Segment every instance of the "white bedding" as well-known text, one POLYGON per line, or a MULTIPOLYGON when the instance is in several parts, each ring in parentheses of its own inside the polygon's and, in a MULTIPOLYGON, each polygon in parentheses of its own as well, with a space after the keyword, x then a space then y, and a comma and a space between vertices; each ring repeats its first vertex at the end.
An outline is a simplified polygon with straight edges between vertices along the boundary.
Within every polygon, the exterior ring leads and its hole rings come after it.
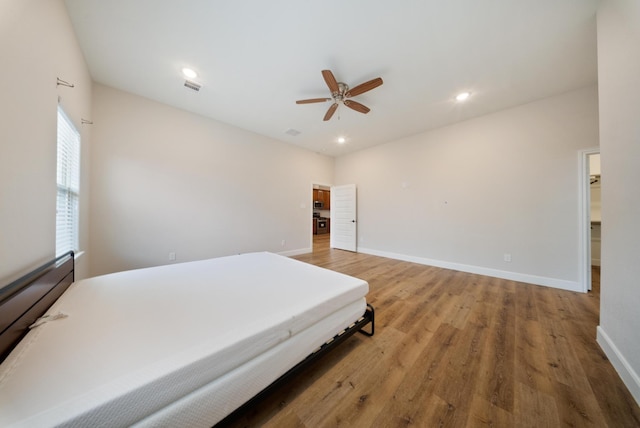
POLYGON ((336 312, 288 340, 281 343, 235 369, 148 417, 133 426, 138 428, 147 427, 175 427, 179 426, 198 427, 208 427, 218 422, 270 384, 296 364, 308 356, 311 350, 317 348, 338 331, 342 330, 363 314, 366 306, 365 298, 336 312))
MULTIPOLYGON (((275 348, 289 349, 282 343, 302 343, 306 349, 292 347, 291 355, 306 354, 356 318, 343 322, 342 317, 364 312, 364 298, 369 284, 361 280, 270 253, 252 253, 241 255, 118 273, 75 282, 47 313, 54 314, 60 312, 69 316, 42 325, 31 331, 0 367, 0 426, 52 426, 61 424, 76 425, 129 425, 147 417, 154 418, 177 414, 164 407, 190 409, 183 404, 218 382, 224 385, 225 374, 242 372, 242 364, 257 362, 275 348)), ((277 367, 272 372, 281 374, 288 368, 277 367)), ((216 405, 226 406, 214 393, 216 405)), ((265 377, 272 377, 268 364, 265 377)))

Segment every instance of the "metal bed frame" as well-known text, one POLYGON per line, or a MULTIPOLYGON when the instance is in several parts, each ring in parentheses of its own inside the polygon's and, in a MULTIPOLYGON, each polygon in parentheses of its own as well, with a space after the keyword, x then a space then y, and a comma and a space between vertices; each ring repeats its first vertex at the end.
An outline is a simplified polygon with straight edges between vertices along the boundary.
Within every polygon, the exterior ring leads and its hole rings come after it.
POLYGON ((299 363, 273 382, 247 402, 241 406, 215 425, 216 428, 220 428, 229 425, 240 417, 274 390, 286 383, 292 378, 302 372, 320 358, 354 334, 358 332, 367 336, 373 336, 375 332, 375 309, 368 303, 365 313, 354 323, 330 339, 299 363), (370 331, 362 330, 370 323, 370 331))

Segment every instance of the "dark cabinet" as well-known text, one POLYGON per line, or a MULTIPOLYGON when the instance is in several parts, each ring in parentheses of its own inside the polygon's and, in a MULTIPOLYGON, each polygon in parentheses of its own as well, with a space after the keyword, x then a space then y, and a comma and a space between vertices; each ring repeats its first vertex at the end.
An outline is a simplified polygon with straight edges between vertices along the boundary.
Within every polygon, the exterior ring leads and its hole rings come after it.
POLYGON ((313 201, 319 201, 323 202, 324 206, 323 209, 326 210, 330 210, 330 191, 326 190, 317 189, 313 189, 313 201))

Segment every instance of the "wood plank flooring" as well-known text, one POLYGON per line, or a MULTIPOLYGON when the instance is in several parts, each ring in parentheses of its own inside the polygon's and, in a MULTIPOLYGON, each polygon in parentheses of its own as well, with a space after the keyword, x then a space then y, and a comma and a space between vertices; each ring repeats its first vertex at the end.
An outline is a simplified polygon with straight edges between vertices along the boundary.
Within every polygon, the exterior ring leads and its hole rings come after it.
POLYGON ((355 335, 330 354, 233 421, 232 426, 299 427, 562 427, 640 427, 640 409, 595 341, 599 315, 599 269, 593 269, 594 290, 587 295, 420 265, 368 255, 329 249, 326 234, 315 241, 313 254, 295 257, 300 260, 365 279, 371 284, 368 300, 376 309, 376 333, 374 337, 355 335))

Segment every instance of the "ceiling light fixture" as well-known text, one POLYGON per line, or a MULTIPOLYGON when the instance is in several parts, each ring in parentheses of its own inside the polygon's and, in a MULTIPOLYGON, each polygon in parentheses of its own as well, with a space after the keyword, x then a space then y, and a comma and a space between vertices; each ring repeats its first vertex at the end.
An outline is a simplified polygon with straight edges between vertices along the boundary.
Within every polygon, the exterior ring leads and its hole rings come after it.
POLYGON ((181 69, 184 76, 190 79, 193 79, 197 77, 198 76, 196 72, 192 69, 186 67, 181 69))
POLYGON ((469 93, 471 92, 462 92, 457 95, 456 98, 457 101, 460 102, 467 100, 471 94, 469 93))
POLYGON ((337 142, 340 144, 344 144, 346 141, 345 137, 338 137, 337 142))

